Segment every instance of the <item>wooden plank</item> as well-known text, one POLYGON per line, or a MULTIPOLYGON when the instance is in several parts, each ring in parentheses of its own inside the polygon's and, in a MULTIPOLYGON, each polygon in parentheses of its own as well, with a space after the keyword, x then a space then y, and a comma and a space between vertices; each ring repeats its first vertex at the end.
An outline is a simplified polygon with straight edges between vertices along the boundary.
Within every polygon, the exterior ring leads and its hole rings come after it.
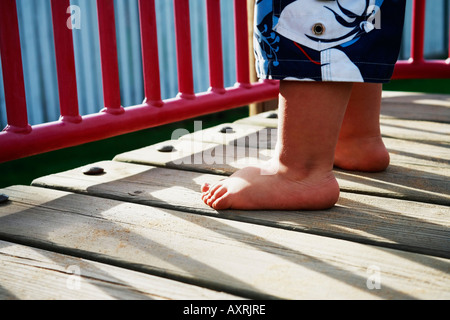
POLYGON ((0 218, 0 232, 2 236, 31 243, 35 246, 53 247, 97 260, 132 266, 136 270, 147 271, 233 293, 244 294, 250 298, 323 299, 450 299, 450 262, 446 259, 360 244, 352 242, 218 218, 192 214, 40 188, 15 186, 0 191, 10 195, 10 201, 1 205, 0 218))
POLYGON ((271 158, 273 150, 250 148, 236 147, 232 145, 224 145, 206 142, 180 139, 167 141, 150 146, 134 150, 120 154, 114 157, 114 161, 126 162, 133 163, 158 166, 209 173, 229 175, 238 169, 248 165, 254 165, 271 158), (161 147, 171 146, 175 148, 173 152, 160 152, 161 147))
MULTIPOLYGON (((381 117, 388 119, 396 119, 411 120, 435 122, 450 123, 450 95, 440 94, 431 94, 411 92, 383 91, 382 98, 381 117)), ((270 121, 264 120, 264 117, 272 113, 272 111, 262 112, 262 116, 252 114, 251 121, 259 120, 255 124, 266 126, 267 121, 270 125, 270 121)), ((274 102, 272 102, 272 108, 274 108, 274 102)), ((272 123, 277 121, 271 121, 272 123)))
POLYGON ((236 120, 234 123, 237 124, 243 124, 263 127, 270 128, 277 128, 278 126, 278 110, 273 110, 271 111, 263 112, 255 115, 251 115, 251 116, 236 120))
POLYGON ((0 299, 5 300, 114 300, 145 300, 150 299, 154 300, 209 299, 241 299, 239 297, 171 280, 101 263, 13 243, 0 241, 0 264, 1 268, 0 279, 0 299))
MULTIPOLYGON (((424 165, 430 165, 430 163, 421 164, 420 160, 430 158, 439 163, 444 162, 450 163, 450 124, 442 124, 417 121, 392 120, 386 119, 384 124, 385 128, 384 141, 388 149, 400 151, 404 154, 416 155, 417 164, 424 165)), ((235 123, 229 124, 221 125, 181 136, 179 140, 197 142, 202 142, 210 144, 235 145, 241 147, 246 147, 264 149, 275 149, 277 138, 277 128, 273 128, 254 125, 250 125, 243 123, 235 123), (229 128, 228 133, 222 133, 220 128, 229 128)), ((196 147, 195 152, 201 151, 199 144, 192 144, 196 147)), ((213 145, 205 145, 208 148, 213 145)), ((173 142, 168 142, 168 144, 173 144, 173 142)))
MULTIPOLYGON (((450 124, 444 123, 426 121, 408 120, 404 120, 382 117, 380 120, 381 132, 383 137, 393 138, 406 140, 426 142, 431 142, 435 144, 442 144, 448 146, 450 143, 450 124)), ((234 122, 234 126, 242 125, 246 125, 264 128, 278 128, 278 121, 275 117, 279 113, 275 111, 271 111, 240 119, 234 122)), ((273 133, 276 138, 275 131, 273 133)))
MULTIPOLYGON (((205 142, 185 139, 164 141, 157 144, 123 153, 114 157, 114 161, 119 161, 162 166, 182 167, 190 163, 198 166, 209 165, 205 170, 209 172, 220 172, 231 173, 242 166, 232 164, 236 162, 247 162, 251 164, 256 164, 269 159, 273 156, 273 148, 267 149, 272 144, 266 145, 266 137, 271 133, 259 134, 265 130, 261 130, 252 135, 251 140, 244 137, 230 141, 228 145, 217 144, 210 142, 205 142), (167 147, 172 148, 170 152, 160 152, 167 147), (264 136, 259 140, 256 136, 264 136), (247 150, 243 146, 251 149, 247 150), (255 148, 260 150, 253 150, 255 148)), ((396 139, 384 138, 385 143, 391 156, 391 163, 398 166, 433 167, 447 174, 450 163, 450 157, 449 148, 424 142, 406 141, 396 139)), ((272 131, 272 140, 276 133, 272 131)))
POLYGON ((408 120, 401 120, 395 119, 383 118, 380 120, 381 124, 381 132, 383 137, 389 137, 398 139, 441 144, 448 147, 450 143, 450 124, 426 121, 408 120))
POLYGON ((112 161, 93 164, 105 168, 106 174, 99 176, 84 176, 80 168, 40 178, 34 181, 32 185, 63 190, 141 204, 173 209, 206 215, 218 216, 230 219, 344 239, 446 257, 450 257, 450 237, 448 207, 444 206, 361 195, 343 192, 337 206, 329 210, 309 212, 301 211, 219 211, 214 210, 203 203, 201 199, 200 188, 204 182, 214 183, 224 178, 223 176, 193 172, 116 162, 112 161))
POLYGON ((401 119, 426 121, 450 123, 450 95, 438 94, 430 94, 407 92, 383 91, 383 95, 381 113, 383 117, 401 119))
POLYGON ((434 167, 446 170, 450 164, 450 156, 449 147, 439 144, 435 144, 424 141, 413 141, 384 138, 384 142, 391 156, 391 163, 395 165, 414 165, 420 167, 434 167))
MULTIPOLYGON (((391 154, 391 165, 385 172, 375 173, 352 172, 336 169, 335 174, 343 191, 361 193, 407 200, 428 202, 446 205, 450 205, 450 191, 448 179, 450 175, 450 160, 447 148, 416 142, 403 141, 394 139, 386 139, 386 143, 391 154)), ((113 159, 118 161, 161 166, 207 173, 230 175, 239 169, 251 165, 258 165, 271 158, 274 150, 236 147, 229 145, 213 145, 209 143, 181 139, 179 140, 169 141, 118 155, 113 159), (173 145, 177 151, 170 153, 164 153, 157 151, 163 145, 173 145)))
POLYGON ((244 124, 232 123, 223 124, 181 136, 179 140, 198 141, 209 143, 221 144, 226 145, 231 144, 244 147, 247 146, 258 147, 266 149, 274 149, 277 138, 277 130, 273 128, 265 128, 260 126, 256 126, 244 124))

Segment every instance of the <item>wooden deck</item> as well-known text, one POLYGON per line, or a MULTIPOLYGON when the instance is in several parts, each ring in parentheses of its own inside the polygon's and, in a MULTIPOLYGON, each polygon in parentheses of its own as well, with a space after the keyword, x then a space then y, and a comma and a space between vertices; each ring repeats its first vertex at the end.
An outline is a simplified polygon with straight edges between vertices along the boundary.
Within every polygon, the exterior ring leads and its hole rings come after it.
POLYGON ((201 202, 199 189, 203 182, 214 182, 242 167, 269 158, 275 145, 277 120, 273 111, 186 135, 179 138, 118 155, 114 159, 36 179, 31 186, 13 186, 0 190, 10 198, 0 204, 0 299, 215 299, 450 299, 450 96, 384 92, 382 113, 382 131, 393 162, 387 172, 370 174, 335 170, 343 192, 335 208, 318 212, 266 211, 215 211, 201 202), (101 167, 105 172, 97 175, 83 174, 88 167, 101 167))

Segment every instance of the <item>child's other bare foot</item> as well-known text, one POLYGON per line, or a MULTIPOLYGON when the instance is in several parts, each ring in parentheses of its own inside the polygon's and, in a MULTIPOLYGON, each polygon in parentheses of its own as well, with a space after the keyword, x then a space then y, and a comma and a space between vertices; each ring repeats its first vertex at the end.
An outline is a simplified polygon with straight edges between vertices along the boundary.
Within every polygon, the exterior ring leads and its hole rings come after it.
POLYGON ((356 171, 375 172, 383 171, 388 167, 390 160, 389 154, 382 140, 379 121, 382 95, 382 85, 370 83, 358 83, 354 84, 351 96, 349 100, 336 147, 334 165, 343 169, 356 171))
POLYGON ((261 168, 257 167, 249 167, 239 170, 230 177, 211 186, 206 184, 202 186, 202 199, 208 205, 217 210, 231 209, 252 210, 317 210, 330 208, 336 203, 339 197, 339 186, 332 172, 326 173, 312 173, 301 178, 281 168, 277 171, 270 174, 261 170, 267 170, 267 165, 261 168))
POLYGON ((342 169, 347 170, 369 172, 380 172, 386 170, 390 162, 390 156, 380 136, 375 137, 339 139, 335 154, 335 166, 342 169))

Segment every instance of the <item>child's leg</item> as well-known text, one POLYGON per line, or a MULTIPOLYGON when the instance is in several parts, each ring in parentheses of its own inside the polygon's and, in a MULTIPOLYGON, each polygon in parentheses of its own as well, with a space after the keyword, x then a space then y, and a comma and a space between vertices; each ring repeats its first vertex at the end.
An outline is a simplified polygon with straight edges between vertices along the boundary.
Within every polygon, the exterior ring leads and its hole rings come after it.
POLYGON ((280 81, 279 122, 279 136, 276 155, 270 162, 261 167, 249 167, 238 171, 230 177, 212 186, 204 185, 202 189, 204 202, 216 209, 284 209, 288 210, 303 209, 323 209, 331 207, 337 202, 339 195, 339 187, 333 174, 334 154, 340 128, 351 93, 353 83, 343 83, 280 81), (272 170, 272 174, 267 174, 272 170))
POLYGON ((380 115, 382 84, 362 83, 355 83, 353 88, 351 97, 344 118, 336 150, 335 159, 335 165, 343 169, 374 172, 385 170, 389 164, 389 156, 381 137, 379 119, 380 115))

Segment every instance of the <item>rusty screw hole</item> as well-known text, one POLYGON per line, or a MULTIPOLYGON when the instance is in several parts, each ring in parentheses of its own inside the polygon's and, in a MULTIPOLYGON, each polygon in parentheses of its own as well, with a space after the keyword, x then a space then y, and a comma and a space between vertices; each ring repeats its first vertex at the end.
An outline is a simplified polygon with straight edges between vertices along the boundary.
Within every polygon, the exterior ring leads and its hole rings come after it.
POLYGON ((220 131, 220 132, 225 134, 228 133, 232 133, 234 132, 232 127, 223 127, 220 131))
POLYGON ((3 203, 8 201, 9 200, 9 196, 5 194, 0 194, 0 203, 3 203))
POLYGON ((105 173, 104 169, 100 167, 90 167, 90 168, 84 171, 83 174, 88 175, 100 175, 105 173))
POLYGON ((162 152, 167 153, 175 151, 175 150, 174 146, 170 145, 165 145, 158 149, 159 152, 162 152))

